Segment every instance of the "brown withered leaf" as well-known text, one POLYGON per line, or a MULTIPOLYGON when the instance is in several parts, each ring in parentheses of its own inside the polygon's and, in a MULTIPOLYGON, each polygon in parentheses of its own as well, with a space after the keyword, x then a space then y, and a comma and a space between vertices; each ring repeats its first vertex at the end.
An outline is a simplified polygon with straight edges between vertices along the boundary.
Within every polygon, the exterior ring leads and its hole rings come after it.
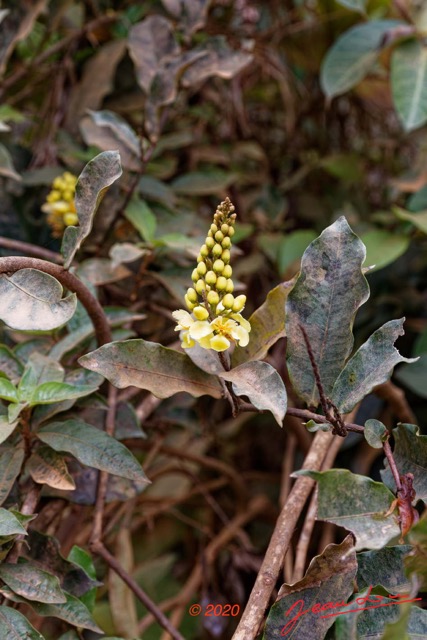
POLYGON ((51 487, 63 490, 75 490, 75 484, 73 479, 68 470, 67 465, 63 456, 47 446, 42 446, 33 452, 27 463, 26 467, 34 481, 40 484, 46 484, 51 487))

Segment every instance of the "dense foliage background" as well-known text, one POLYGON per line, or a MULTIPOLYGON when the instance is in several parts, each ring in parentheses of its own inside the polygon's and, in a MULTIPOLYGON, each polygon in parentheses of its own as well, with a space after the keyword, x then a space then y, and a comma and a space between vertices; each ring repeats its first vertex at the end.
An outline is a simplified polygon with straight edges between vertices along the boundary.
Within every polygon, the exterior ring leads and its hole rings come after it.
MULTIPOLYGON (((111 313, 114 339, 137 337, 171 346, 176 340, 171 312, 181 306, 196 255, 218 203, 228 195, 238 211, 233 266, 238 291, 247 294, 246 317, 260 305, 274 286, 295 276, 305 247, 342 214, 366 245, 371 297, 356 316, 356 347, 388 319, 406 316, 405 335, 397 345, 404 356, 421 355, 416 365, 399 365, 393 383, 405 391, 409 405, 393 386, 391 392, 365 398, 355 422, 377 417, 390 427, 398 421, 424 423, 427 418, 427 186, 426 157, 427 83, 425 37, 427 18, 423 3, 415 0, 293 0, 131 1, 78 0, 2 2, 0 60, 2 103, 0 107, 0 245, 3 256, 28 253, 3 237, 58 252, 60 244, 42 209, 54 179, 66 170, 77 176, 98 151, 119 149, 124 172, 102 201, 90 239, 79 254, 78 275, 94 287, 103 306, 125 309, 111 313), (343 37, 354 27, 362 28, 348 44, 343 37)), ((312 437, 296 418, 288 416, 281 430, 270 414, 245 413, 232 420, 228 402, 180 394, 163 402, 134 387, 119 391, 120 438, 134 452, 152 483, 144 489, 126 484, 110 487, 104 542, 157 604, 183 618, 181 631, 185 638, 231 638, 234 618, 192 618, 187 612, 191 602, 245 604, 281 505, 290 489, 289 472, 300 467, 312 437), (250 513, 251 498, 258 493, 268 497, 268 506, 250 513), (222 537, 230 527, 239 530, 235 538, 222 537)), ((46 490, 35 527, 56 537, 65 558, 73 545, 86 546, 89 537, 97 477, 75 467, 75 491, 46 490)), ((107 635, 154 640, 163 637, 160 629, 125 587, 97 561, 96 576, 103 581, 94 609, 94 618, 107 635)), ((379 479, 380 449, 370 449, 361 436, 350 434, 339 451, 336 466, 379 479)), ((308 561, 330 542, 342 542, 345 531, 333 525, 317 522, 307 554, 308 561)), ((80 399, 82 415, 94 424, 104 419, 106 398, 100 393, 86 403, 80 399)), ((94 338, 86 337, 61 351, 63 366, 72 368, 83 351, 95 348, 94 338)), ((67 628, 31 613, 28 619, 49 638, 57 639, 67 628)), ((283 338, 270 351, 269 360, 287 381, 283 338)), ((37 350, 47 353, 62 337, 56 332, 33 338, 37 350)), ((11 346, 28 341, 29 336, 3 327, 0 341, 11 346)), ((287 553, 284 580, 291 583, 295 558, 287 553)))

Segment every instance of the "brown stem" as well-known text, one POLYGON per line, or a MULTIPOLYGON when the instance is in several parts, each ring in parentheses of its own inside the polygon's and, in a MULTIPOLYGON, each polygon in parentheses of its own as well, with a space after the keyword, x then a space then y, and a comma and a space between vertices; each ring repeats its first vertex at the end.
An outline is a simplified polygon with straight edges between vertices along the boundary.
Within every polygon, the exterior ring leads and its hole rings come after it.
POLYGON ((383 443, 383 447, 384 453, 387 458, 396 486, 397 491, 400 491, 402 488, 400 477, 394 458, 389 442, 387 441, 383 443))
MULTIPOLYGON (((232 640, 254 640, 258 634, 258 630, 261 624, 272 593, 280 573, 287 550, 289 546, 294 529, 314 484, 311 478, 302 476, 297 479, 292 489, 288 499, 281 512, 278 519, 265 556, 246 607, 232 640)), ((309 452, 304 461, 303 469, 319 470, 330 446, 333 436, 330 432, 317 432, 309 452)))
POLYGON ((62 264, 63 260, 61 254, 51 251, 48 249, 25 242, 0 236, 0 247, 15 250, 21 252, 25 255, 32 255, 38 258, 45 259, 58 264, 62 264))
MULTIPOLYGON (((325 424, 331 422, 328 418, 305 409, 301 409, 290 407, 287 408, 287 414, 298 417, 305 421, 313 420, 317 423, 325 424)), ((363 426, 353 423, 349 423, 345 422, 344 425, 347 431, 350 431, 358 433, 363 434, 364 430, 363 426)))
POLYGON ((110 567, 123 581, 132 591, 139 600, 153 616, 161 626, 161 627, 167 631, 174 640, 186 640, 174 626, 173 626, 169 620, 129 574, 125 570, 112 554, 111 555, 101 542, 92 545, 92 550, 105 560, 110 567))
POLYGON ((309 338, 307 333, 304 327, 300 323, 299 328, 303 336, 306 347, 307 352, 313 372, 317 389, 319 394, 320 402, 325 416, 327 416, 329 412, 329 409, 326 397, 321 380, 320 374, 314 354, 312 350, 309 338))
POLYGON ((112 337, 111 330, 104 312, 100 304, 83 283, 74 275, 59 265, 40 259, 28 257, 14 257, 0 257, 0 273, 14 273, 19 270, 27 268, 37 269, 54 277, 65 287, 76 294, 88 313, 94 326, 97 342, 99 346, 112 341, 112 337))

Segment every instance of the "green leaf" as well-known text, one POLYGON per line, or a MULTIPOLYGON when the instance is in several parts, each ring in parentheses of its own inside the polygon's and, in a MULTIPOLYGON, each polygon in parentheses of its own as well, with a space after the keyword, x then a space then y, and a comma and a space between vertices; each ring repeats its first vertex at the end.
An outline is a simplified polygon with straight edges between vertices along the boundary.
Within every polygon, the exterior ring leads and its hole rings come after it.
POLYGON ((286 584, 282 585, 276 602, 270 610, 264 631, 263 640, 275 640, 280 637, 285 637, 291 640, 323 640, 329 627, 335 622, 335 617, 323 617, 322 613, 331 608, 327 604, 340 602, 345 603, 353 591, 353 583, 357 570, 356 554, 352 540, 352 536, 347 536, 340 545, 330 544, 324 549, 323 553, 312 560, 303 579, 292 585, 286 584), (324 607, 317 612, 310 610, 318 603, 324 607), (307 611, 304 616, 298 617, 301 611, 307 611))
POLYGON ((0 309, 0 317, 10 328, 18 330, 40 330, 45 331, 59 328, 71 318, 76 308, 77 300, 76 295, 73 293, 62 299, 63 287, 54 277, 35 269, 21 269, 10 276, 0 275, 0 295, 2 302, 0 309))
POLYGON ((422 210, 415 213, 411 213, 400 207, 394 206, 391 211, 401 220, 408 221, 425 234, 427 234, 427 210, 422 210))
POLYGON ((4 372, 8 378, 14 382, 17 382, 21 375, 23 370, 23 366, 21 362, 9 348, 5 345, 0 345, 0 371, 4 372))
POLYGON ((27 562, 20 564, 10 564, 4 563, 0 565, 0 578, 16 593, 30 600, 47 603, 62 603, 66 602, 66 598, 61 588, 57 577, 27 562))
MULTIPOLYGON (((4 447, 0 449, 0 505, 3 504, 12 489, 13 485, 21 470, 25 455, 24 449, 21 447, 4 447)), ((16 423, 8 426, 16 427, 16 423)))
POLYGON ((51 448, 47 446, 42 446, 33 451, 26 465, 26 469, 36 483, 42 484, 46 484, 51 487, 63 490, 75 490, 75 484, 73 479, 69 472, 63 456, 59 454, 51 448))
POLYGON ((0 398, 15 403, 19 401, 17 388, 8 380, 5 378, 0 378, 0 398))
POLYGON ((83 138, 87 144, 97 147, 102 151, 107 151, 110 149, 117 149, 122 163, 125 168, 131 171, 139 171, 141 164, 140 158, 141 154, 140 142, 138 137, 135 132, 124 119, 115 113, 107 110, 97 111, 93 111, 88 109, 86 114, 89 114, 80 121, 80 128, 83 138))
POLYGON ((385 516, 395 497, 382 482, 375 482, 367 477, 354 474, 347 470, 341 469, 335 469, 330 471, 320 472, 302 470, 293 473, 291 477, 304 476, 309 476, 317 481, 319 490, 318 503, 318 518, 341 526, 352 532, 356 539, 356 549, 379 549, 396 536, 400 535, 400 530, 395 517, 391 515, 385 516))
POLYGON ((381 229, 375 229, 361 234, 360 238, 365 245, 367 254, 365 262, 365 265, 369 267, 375 265, 374 268, 370 269, 369 273, 383 268, 392 263, 405 253, 409 246, 410 242, 410 237, 381 229))
POLYGON ((303 255, 300 274, 294 287, 288 296, 286 306, 286 330, 288 338, 287 357, 290 377, 295 390, 309 405, 318 405, 319 399, 314 376, 301 330, 300 324, 305 328, 319 370, 321 379, 326 395, 330 395, 335 381, 352 349, 353 341, 352 328, 355 314, 360 306, 369 297, 369 288, 361 269, 365 256, 365 248, 357 236, 353 233, 344 217, 340 217, 335 223, 323 231, 319 237, 311 243, 303 255))
POLYGON ((222 388, 216 376, 209 375, 196 367, 186 355, 162 346, 158 344, 140 339, 135 339, 105 345, 79 359, 79 363, 84 367, 101 374, 113 384, 119 388, 134 386, 150 391, 159 398, 166 398, 183 391, 187 392, 196 397, 207 394, 220 399, 222 393, 222 388))
POLYGON ((259 360, 264 358, 272 345, 278 340, 286 335, 285 328, 285 305, 287 297, 292 287, 292 283, 281 283, 269 292, 266 299, 262 305, 253 313, 249 319, 251 326, 250 341, 246 347, 240 347, 235 349, 232 355, 232 366, 235 367, 248 361, 259 360))
POLYGON ((198 196, 217 194, 230 187, 236 181, 237 176, 229 172, 217 170, 215 171, 197 172, 193 172, 181 175, 172 182, 172 187, 176 193, 188 195, 198 196))
POLYGON ((118 265, 134 262, 142 257, 150 254, 151 253, 150 249, 140 247, 129 242, 125 242, 121 243, 115 243, 108 252, 111 259, 111 267, 113 271, 118 265))
POLYGON ((427 120, 427 48, 421 40, 413 39, 402 43, 395 47, 391 60, 391 85, 393 100, 398 115, 406 131, 411 131, 423 125, 427 120))
POLYGON ((405 563, 406 573, 411 577, 414 572, 420 590, 425 591, 427 586, 427 556, 426 552, 427 546, 427 513, 425 510, 418 523, 412 526, 408 534, 409 541, 413 545, 412 550, 405 558, 405 563))
POLYGON ((87 164, 80 175, 76 187, 75 203, 79 221, 79 227, 71 226, 66 227, 63 237, 61 248, 61 252, 64 258, 64 269, 69 268, 77 251, 92 229, 93 219, 100 203, 108 187, 120 177, 122 173, 119 151, 104 151, 87 164))
POLYGON ((350 9, 364 13, 366 9, 366 0, 336 0, 338 4, 339 4, 350 9))
POLYGON ((145 478, 144 473, 139 463, 130 451, 122 444, 104 432, 80 420, 72 419, 62 422, 53 422, 40 428, 37 432, 38 438, 58 452, 64 451, 76 457, 82 464, 130 479, 139 480, 145 478))
POLYGON ((285 387, 282 379, 278 373, 272 366, 267 363, 259 361, 245 363, 228 371, 219 373, 221 378, 231 382, 234 393, 239 396, 247 396, 252 404, 258 409, 270 411, 279 425, 281 427, 287 410, 287 396, 285 387))
POLYGON ((65 374, 62 365, 50 356, 41 355, 43 354, 34 351, 29 357, 18 387, 20 400, 27 400, 30 398, 37 386, 47 382, 62 382, 65 374))
POLYGON ((375 419, 370 419, 365 422, 364 436, 369 445, 374 448, 383 448, 383 443, 387 441, 388 435, 388 431, 383 423, 375 419))
MULTIPOLYGON (((96 570, 91 556, 88 552, 76 545, 74 545, 71 550, 68 556, 69 561, 82 568, 85 572, 92 580, 96 581, 96 570)), ((95 586, 90 589, 79 598, 92 613, 96 599, 97 587, 95 586)))
POLYGON ((0 605, 0 640, 45 640, 43 636, 32 626, 24 615, 8 606, 0 605))
POLYGON ((358 84, 369 72, 373 67, 381 50, 383 40, 388 31, 404 23, 394 20, 372 20, 366 23, 354 26, 339 37, 327 53, 322 63, 321 72, 321 86, 328 99, 341 94, 358 84))
POLYGON ((376 386, 385 382, 391 376, 394 366, 400 362, 415 363, 416 359, 403 357, 393 345, 399 336, 404 334, 403 325, 405 318, 389 321, 371 335, 369 339, 364 343, 347 363, 337 379, 333 388, 331 398, 341 413, 347 413, 376 386))
POLYGON ((283 275, 290 266, 294 265, 301 257, 309 244, 316 239, 316 233, 312 230, 298 230, 285 235, 280 241, 277 250, 277 267, 280 275, 283 275))
POLYGON ((398 369, 398 370, 395 374, 395 378, 409 389, 418 395, 423 398, 427 398, 427 353, 423 353, 414 364, 408 365, 404 365, 398 369))
POLYGON ((151 243, 154 239, 157 224, 156 217, 146 202, 139 197, 135 196, 129 203, 124 212, 125 216, 137 230, 144 241, 151 243))
MULTIPOLYGON (((393 429, 393 433, 395 444, 393 452, 394 459, 400 475, 412 473, 414 477, 413 484, 416 494, 417 499, 427 501, 427 435, 419 435, 419 426, 408 424, 399 424, 397 428, 393 429)), ((396 490, 394 480, 386 459, 385 464, 385 469, 381 471, 381 476, 384 483, 394 491, 396 490)))
POLYGON ((397 546, 385 547, 381 549, 363 552, 357 554, 358 569, 357 576, 357 583, 360 591, 372 585, 381 585, 388 593, 399 594, 411 591, 411 582, 407 577, 405 573, 404 558, 412 549, 412 545, 401 545, 397 546))
POLYGON ((33 601, 13 593, 3 588, 1 591, 14 602, 20 602, 28 604, 38 615, 57 618, 75 626, 90 630, 102 634, 103 632, 96 624, 86 606, 76 597, 64 591, 62 592, 67 600, 63 603, 44 603, 33 601))
POLYGON ((89 395, 97 389, 99 385, 95 387, 91 386, 74 386, 69 384, 58 382, 45 382, 37 387, 32 394, 28 401, 30 406, 33 406, 41 404, 49 404, 82 397, 89 395))
POLYGON ((12 512, 0 507, 0 536, 6 536, 22 534, 27 535, 26 529, 22 525, 20 521, 17 516, 12 513, 12 512))

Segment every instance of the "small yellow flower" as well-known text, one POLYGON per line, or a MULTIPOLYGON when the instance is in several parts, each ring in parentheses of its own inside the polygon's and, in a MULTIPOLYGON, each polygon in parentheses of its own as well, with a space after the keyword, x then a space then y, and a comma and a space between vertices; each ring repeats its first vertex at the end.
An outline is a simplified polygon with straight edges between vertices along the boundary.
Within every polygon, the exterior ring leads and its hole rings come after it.
POLYGON ((47 214, 47 221, 52 230, 53 237, 60 237, 66 226, 74 225, 78 225, 78 218, 75 207, 75 190, 77 181, 77 177, 67 171, 62 176, 58 176, 53 182, 52 189, 46 198, 46 201, 41 208, 43 212, 47 214))
POLYGON ((240 313, 244 308, 246 301, 246 295, 233 296, 232 268, 229 264, 230 256, 231 239, 234 234, 234 225, 236 217, 233 206, 228 198, 217 207, 213 222, 197 259, 197 265, 192 274, 193 287, 188 288, 185 298, 186 306, 193 314, 181 309, 172 313, 177 323, 176 331, 182 331, 182 348, 191 348, 197 343, 203 348, 223 352, 235 344, 245 347, 249 341, 250 324, 240 313))

